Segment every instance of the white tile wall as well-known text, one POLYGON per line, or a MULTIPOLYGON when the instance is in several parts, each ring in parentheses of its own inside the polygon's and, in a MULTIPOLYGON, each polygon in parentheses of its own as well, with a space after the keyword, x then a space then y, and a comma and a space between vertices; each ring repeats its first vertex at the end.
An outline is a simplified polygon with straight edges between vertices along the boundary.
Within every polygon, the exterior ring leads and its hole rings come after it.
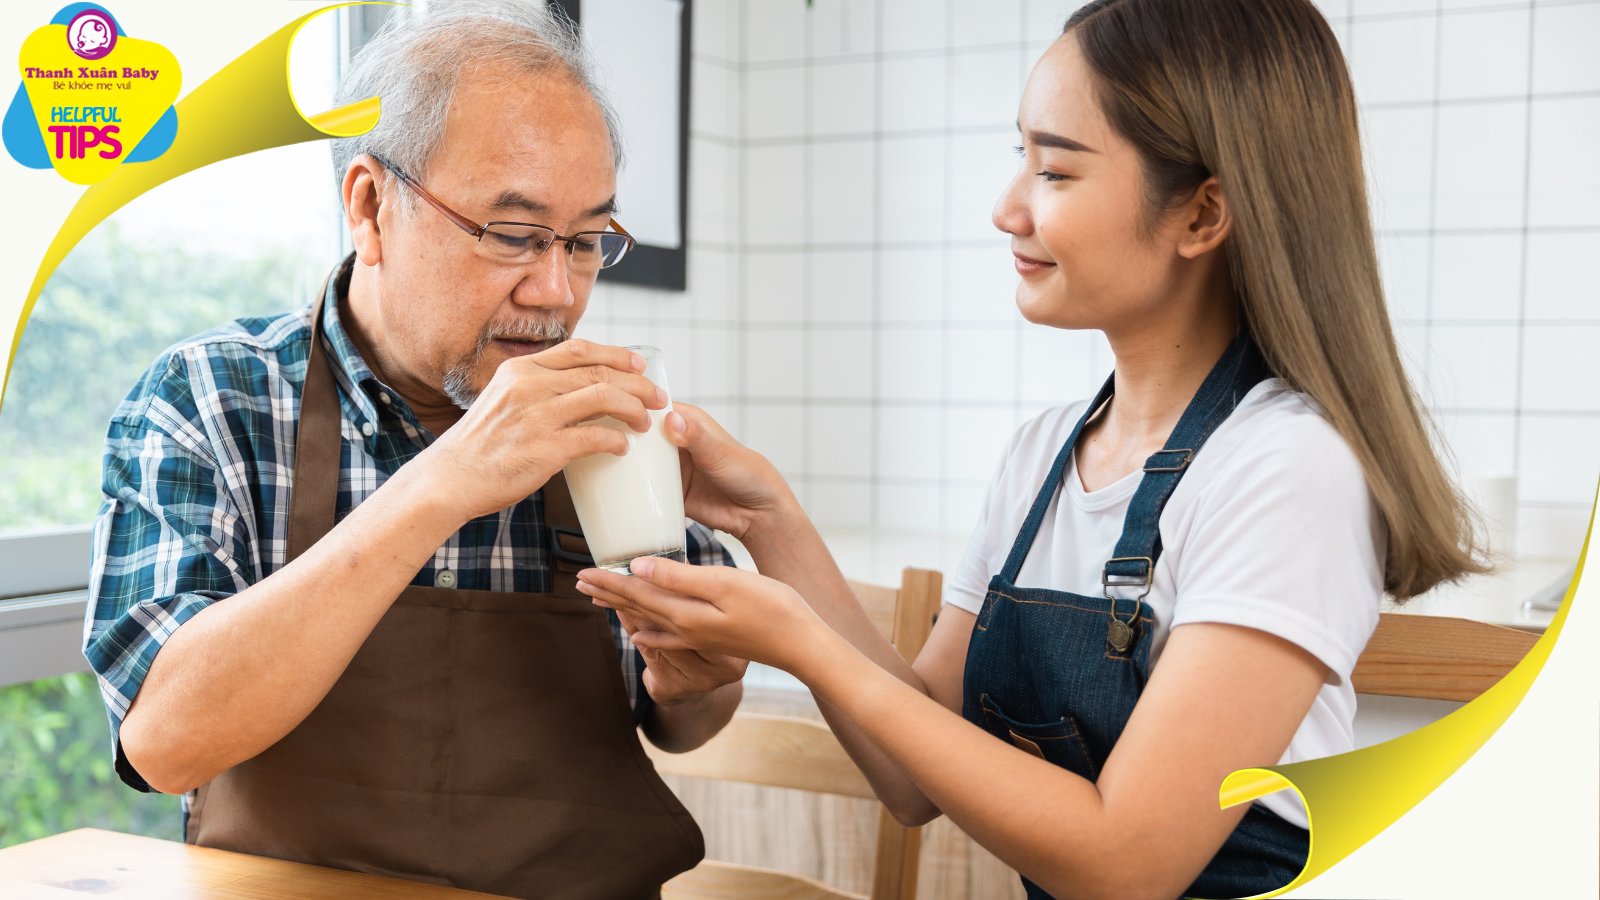
POLYGON ((808 280, 809 296, 807 306, 808 320, 812 323, 842 323, 869 324, 874 321, 874 254, 868 249, 820 250, 808 254, 808 280))
POLYGON ((1439 99, 1452 99, 1521 96, 1527 92, 1529 81, 1529 38, 1532 15, 1530 8, 1443 16, 1439 20, 1439 99), (1483 47, 1495 47, 1495 53, 1483 53, 1483 47))
POLYGON ((874 146, 870 140, 848 140, 839 142, 815 143, 810 146, 809 176, 811 205, 808 220, 808 242, 815 244, 858 244, 872 242, 874 235, 876 204, 873 188, 874 146))
POLYGON ((1442 234, 1434 238, 1433 299, 1438 319, 1514 322, 1519 318, 1522 281, 1521 234, 1508 233, 1442 234))
POLYGON ((951 4, 950 45, 954 47, 965 47, 998 44, 1015 44, 1022 39, 1023 0, 984 0, 980 2, 958 0, 951 4))
POLYGON ((996 126, 1006 129, 1014 129, 1023 83, 1025 53, 1018 45, 1013 31, 1009 46, 1000 49, 968 50, 952 53, 949 58, 949 122, 953 128, 996 126))
MULTIPOLYGON (((1535 98, 1532 105, 1529 176, 1529 224, 1535 226, 1600 226, 1600 169, 1594 165, 1595 148, 1600 145, 1600 95, 1556 98, 1535 98)), ((1600 67, 1599 59, 1591 64, 1600 67)))
MULTIPOLYGON (((704 406, 791 477, 808 508, 823 524, 916 530, 969 528, 1000 450, 1016 424, 1041 409, 1091 394, 1113 365, 1103 337, 1029 326, 1016 314, 1005 240, 988 221, 994 199, 1015 167, 1013 121, 1026 73, 1079 2, 1067 0, 814 0, 700 0, 696 3, 689 292, 679 295, 601 284, 584 327, 589 335, 660 342, 672 355, 675 395, 704 406)), ((1453 459, 1463 473, 1517 472, 1521 483, 1520 538, 1523 550, 1570 554, 1582 534, 1600 462, 1600 397, 1600 278, 1600 171, 1592 163, 1600 138, 1600 0, 1317 0, 1346 48, 1358 96, 1378 251, 1397 339, 1453 459)))
POLYGON ((1527 123, 1526 102, 1465 103, 1440 107, 1437 111, 1437 146, 1433 161, 1435 185, 1434 226, 1441 229, 1482 228, 1520 228, 1524 220, 1524 186, 1526 170, 1527 123))
POLYGON ((1381 232, 1426 229, 1430 226, 1432 187, 1432 151, 1435 121, 1430 111, 1401 107, 1364 110, 1362 127, 1373 225, 1381 232))
POLYGON ((1584 320, 1600 323, 1600 280, 1595 277, 1593 261, 1600 258, 1600 229, 1584 231, 1538 233, 1529 235, 1527 250, 1527 315, 1530 320, 1584 320))
POLYGON ((810 133, 814 135, 869 134, 875 129, 877 118, 877 66, 871 62, 837 62, 815 65, 809 69, 810 87, 810 133))
MULTIPOLYGON (((1355 22, 1351 30, 1351 60, 1357 95, 1365 103, 1389 103, 1434 100, 1438 17, 1381 18, 1355 22)), ((1357 7, 1376 6, 1378 1, 1365 2, 1357 1, 1357 7)))
POLYGON ((1600 5, 1585 3, 1576 5, 1539 8, 1534 13, 1533 61, 1532 76, 1534 91, 1542 93, 1600 91, 1600 65, 1595 62, 1594 39, 1600 32, 1600 5))
POLYGON ((823 330, 813 329, 808 332, 809 358, 807 396, 822 399, 870 400, 873 384, 873 360, 874 332, 868 327, 849 327, 823 330))

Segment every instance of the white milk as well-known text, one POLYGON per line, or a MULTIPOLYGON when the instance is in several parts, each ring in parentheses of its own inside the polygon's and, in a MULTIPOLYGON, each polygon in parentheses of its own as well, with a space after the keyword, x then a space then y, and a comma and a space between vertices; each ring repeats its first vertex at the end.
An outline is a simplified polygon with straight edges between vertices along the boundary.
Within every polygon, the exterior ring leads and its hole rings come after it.
POLYGON ((604 417, 592 423, 618 429, 626 434, 630 448, 624 457, 602 452, 570 462, 564 471, 580 524, 597 565, 608 568, 625 567, 632 558, 675 553, 681 560, 686 538, 679 451, 662 430, 667 410, 648 411, 652 428, 642 435, 614 418, 604 417))

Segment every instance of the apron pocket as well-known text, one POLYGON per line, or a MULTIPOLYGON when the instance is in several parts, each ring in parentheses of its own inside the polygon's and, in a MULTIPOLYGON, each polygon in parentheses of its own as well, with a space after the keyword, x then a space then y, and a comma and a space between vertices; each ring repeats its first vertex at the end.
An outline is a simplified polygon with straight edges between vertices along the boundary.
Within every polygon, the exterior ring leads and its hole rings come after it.
POLYGON ((1039 758, 1075 773, 1091 781, 1097 780, 1100 767, 1090 754, 1073 717, 1065 715, 1057 721, 1039 724, 1024 723, 1010 717, 986 693, 979 696, 980 704, 990 733, 1039 758))

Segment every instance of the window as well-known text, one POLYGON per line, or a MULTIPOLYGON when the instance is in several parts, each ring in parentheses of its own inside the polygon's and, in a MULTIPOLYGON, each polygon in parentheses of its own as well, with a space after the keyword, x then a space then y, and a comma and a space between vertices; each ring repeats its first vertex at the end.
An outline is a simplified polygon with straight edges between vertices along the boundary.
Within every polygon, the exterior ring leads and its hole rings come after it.
MULTIPOLYGON (((342 225, 326 141, 253 153, 184 175, 133 201, 90 233, 51 276, 22 335, 0 419, 0 847, 87 825, 178 840, 181 827, 177 798, 133 792, 113 772, 107 721, 96 681, 81 655, 90 526, 99 509, 102 444, 111 412, 160 353, 174 342, 239 317, 280 313, 311 302, 341 252, 342 225)), ((329 14, 302 31, 293 55, 294 90, 303 110, 326 109, 347 27, 329 14)))

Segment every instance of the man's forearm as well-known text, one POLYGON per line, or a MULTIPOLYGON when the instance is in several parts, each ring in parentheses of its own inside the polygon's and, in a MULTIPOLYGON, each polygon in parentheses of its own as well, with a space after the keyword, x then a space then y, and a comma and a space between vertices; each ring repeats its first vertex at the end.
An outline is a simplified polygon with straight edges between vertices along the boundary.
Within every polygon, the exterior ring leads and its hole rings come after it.
POLYGON ((723 685, 710 692, 672 704, 654 704, 643 725, 645 735, 653 744, 663 750, 674 753, 688 752, 704 744, 719 732, 731 719, 742 699, 743 683, 739 681, 723 685))
POLYGON ((260 753, 298 725, 326 695, 397 596, 460 523, 433 498, 420 467, 406 466, 298 559, 235 596, 207 607, 174 632, 158 653, 122 725, 121 742, 129 763, 156 789, 172 794, 192 790, 226 769, 260 753))

